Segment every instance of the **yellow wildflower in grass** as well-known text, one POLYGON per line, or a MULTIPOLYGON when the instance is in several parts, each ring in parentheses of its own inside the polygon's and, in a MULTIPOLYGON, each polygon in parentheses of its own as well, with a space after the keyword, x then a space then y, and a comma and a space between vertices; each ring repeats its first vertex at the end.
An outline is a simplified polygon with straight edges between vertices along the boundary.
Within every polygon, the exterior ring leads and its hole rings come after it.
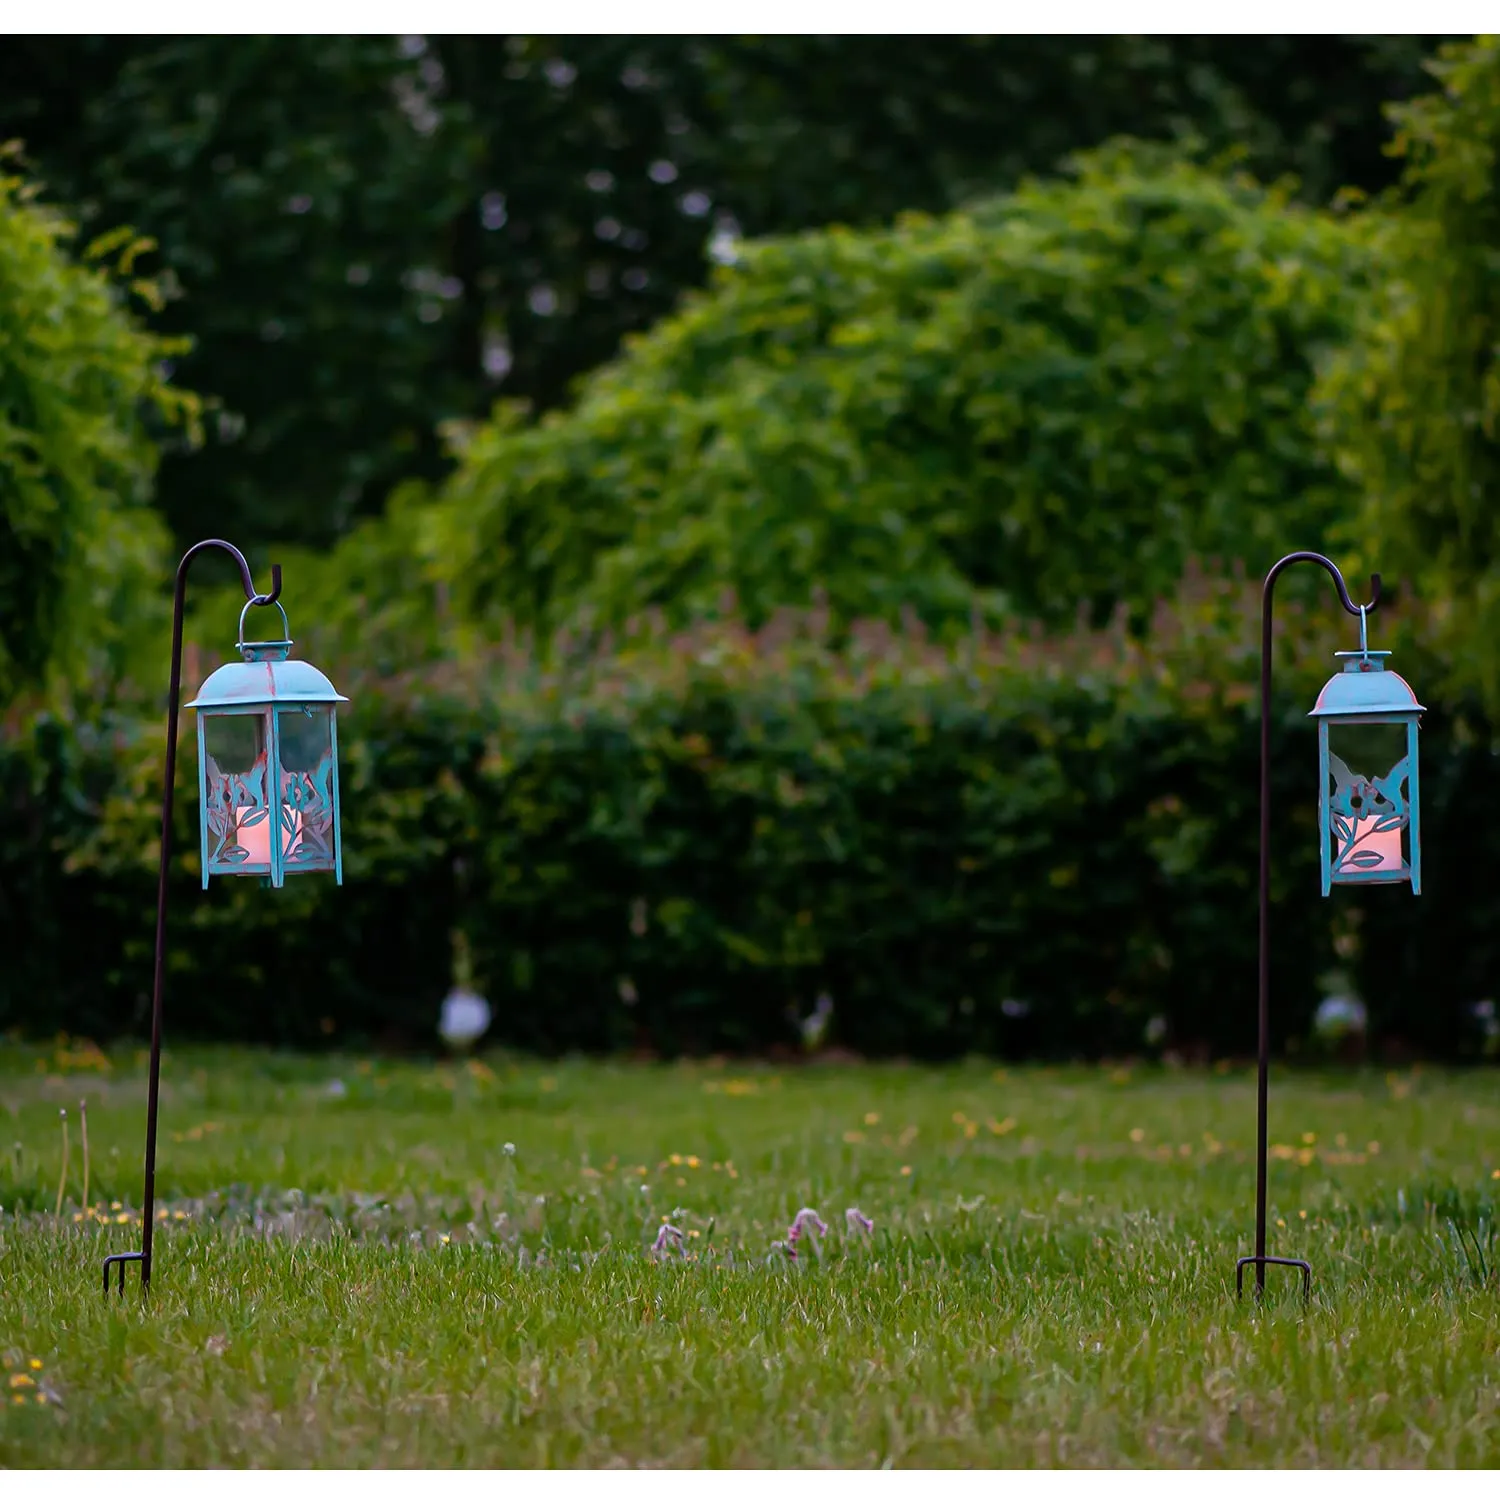
POLYGON ((979 1127, 977 1123, 973 1121, 966 1121, 963 1128, 964 1134, 967 1139, 972 1139, 976 1137, 978 1133, 979 1127))
POLYGON ((16 1372, 9 1377, 9 1385, 12 1390, 34 1387, 35 1382, 32 1376, 23 1372, 16 1372))
POLYGON ((43 1361, 38 1358, 32 1358, 27 1362, 31 1370, 41 1370, 43 1367, 43 1361))
POLYGON ((19 1405, 23 1405, 25 1401, 25 1395, 17 1394, 12 1396, 13 1404, 19 1405))
POLYGON ((913 1168, 909 1165, 903 1165, 900 1169, 900 1175, 905 1176, 911 1175, 913 1168))
POLYGON ((1304 1132, 1301 1137, 1303 1145, 1312 1145, 1316 1143, 1317 1137, 1315 1133, 1311 1132, 1304 1132))
POLYGON ((1139 1127, 1135 1127, 1130 1130, 1129 1137, 1132 1142, 1139 1144, 1145 1139, 1145 1131, 1139 1127))
POLYGON ((695 1155, 691 1155, 686 1158, 686 1163, 689 1168, 695 1169, 700 1166, 700 1158, 695 1155))
POLYGON ((672 1153, 668 1159, 671 1165, 676 1166, 682 1165, 683 1159, 681 1155, 677 1153, 672 1153))
POLYGON ((867 1126, 873 1126, 879 1123, 880 1117, 878 1112, 871 1111, 865 1114, 863 1122, 867 1126))
POLYGON ((842 1139, 845 1143, 852 1144, 864 1143, 865 1138, 864 1132, 857 1130, 848 1130, 843 1133, 842 1139))

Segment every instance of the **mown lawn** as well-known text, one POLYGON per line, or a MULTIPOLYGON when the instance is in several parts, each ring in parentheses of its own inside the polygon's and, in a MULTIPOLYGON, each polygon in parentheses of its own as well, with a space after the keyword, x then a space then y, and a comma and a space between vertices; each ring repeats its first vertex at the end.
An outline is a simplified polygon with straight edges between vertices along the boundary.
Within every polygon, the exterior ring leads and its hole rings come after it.
POLYGON ((144 1091, 143 1055, 0 1046, 0 1361, 0 1464, 25 1465, 1487 1465, 1500 1464, 1500 1286, 1492 1269, 1494 1201, 1500 1196, 1500 1095, 1495 1072, 1273 1076, 1272 1250, 1314 1263, 1314 1302, 1304 1310, 1294 1273, 1274 1271, 1265 1309, 1233 1299, 1233 1265, 1253 1236, 1253 1076, 1140 1069, 544 1065, 493 1057, 466 1067, 216 1052, 171 1053, 164 1071, 157 1258, 149 1303, 132 1273, 124 1300, 100 1295, 101 1256, 137 1244, 144 1091), (792 1260, 775 1244, 804 1205, 830 1226, 792 1260), (78 1102, 88 1099, 92 1214, 82 1209, 78 1102), (65 1203, 55 1215, 64 1105, 72 1142, 65 1203), (652 1255, 664 1218, 682 1231, 684 1254, 652 1255), (853 1206, 874 1221, 871 1233, 846 1220, 853 1206))

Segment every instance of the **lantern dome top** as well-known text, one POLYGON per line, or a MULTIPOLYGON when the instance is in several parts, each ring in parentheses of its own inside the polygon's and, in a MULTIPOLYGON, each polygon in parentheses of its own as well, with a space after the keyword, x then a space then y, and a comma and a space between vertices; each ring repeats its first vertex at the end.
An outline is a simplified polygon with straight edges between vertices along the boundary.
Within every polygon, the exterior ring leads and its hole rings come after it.
POLYGON ((1425 711, 1411 688, 1399 674, 1386 670, 1383 659, 1389 652, 1358 651, 1335 653, 1344 660, 1342 670, 1326 682, 1309 716, 1324 718, 1412 715, 1425 711))
POLYGON ((224 664, 210 675, 188 707, 200 709, 282 704, 289 706, 340 703, 349 700, 336 691, 327 677, 310 663, 284 659, 291 642, 267 643, 245 648, 246 660, 224 664), (262 651, 272 645, 281 647, 280 659, 262 651))
MULTIPOLYGON (((241 613, 237 648, 244 660, 223 665, 209 676, 188 708, 233 708, 280 704, 295 706, 348 702, 346 697, 338 693, 325 675, 309 663, 287 659, 293 643, 289 638, 256 642, 244 641, 244 621, 250 607, 249 603, 241 613)), ((285 610, 279 605, 284 631, 287 626, 285 610)))

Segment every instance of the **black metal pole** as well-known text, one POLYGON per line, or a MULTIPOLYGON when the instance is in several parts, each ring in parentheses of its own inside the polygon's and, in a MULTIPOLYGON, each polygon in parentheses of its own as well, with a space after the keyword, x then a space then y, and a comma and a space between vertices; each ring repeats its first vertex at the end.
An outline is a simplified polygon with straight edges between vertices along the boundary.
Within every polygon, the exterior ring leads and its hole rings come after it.
MULTIPOLYGON (((1311 1268, 1305 1260, 1266 1256, 1268 1106, 1270 953, 1269 917, 1270 897, 1270 723, 1272 698, 1274 585, 1281 572, 1297 562, 1313 562, 1325 568, 1335 583, 1343 609, 1358 617, 1362 608, 1352 602, 1341 572, 1330 559, 1313 551, 1299 551, 1283 557, 1268 571, 1263 584, 1260 698, 1260 814, 1258 1043, 1256 1223, 1254 1256, 1240 1258, 1236 1265, 1236 1294, 1242 1296, 1244 1267, 1255 1265, 1257 1298, 1263 1297, 1267 1264, 1290 1266, 1302 1270, 1304 1297, 1310 1292, 1311 1268)), ((1371 574, 1371 602, 1364 608, 1367 613, 1377 608, 1381 593, 1380 575, 1371 574)))
POLYGON ((267 606, 277 601, 281 590, 281 566, 271 564, 272 590, 266 596, 256 592, 247 559, 232 543, 209 538, 190 547, 180 560, 175 579, 170 675, 158 887, 151 1042, 148 1091, 141 1251, 106 1256, 103 1265, 103 1289, 108 1295, 110 1266, 118 1265, 118 1285, 123 1295, 126 1262, 140 1261, 143 1290, 150 1287, 154 1217, 155 1166, 161 1041, 162 1037, 165 936, 177 737, 180 709, 182 639, 185 591, 188 571, 196 555, 210 548, 229 552, 238 566, 245 595, 250 604, 267 606))

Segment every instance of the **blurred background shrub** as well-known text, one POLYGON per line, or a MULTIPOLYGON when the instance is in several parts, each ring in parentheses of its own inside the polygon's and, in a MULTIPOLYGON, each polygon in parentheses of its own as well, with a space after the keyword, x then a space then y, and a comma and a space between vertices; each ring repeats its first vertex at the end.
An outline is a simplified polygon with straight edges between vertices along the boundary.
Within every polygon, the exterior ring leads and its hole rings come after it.
MULTIPOLYGON (((1302 1046, 1332 972, 1382 1046, 1458 1058, 1482 1051, 1500 909, 1478 789, 1500 746, 1493 608, 1495 158, 1500 54, 1493 39, 1357 38, 598 39, 18 39, 0 60, 0 134, 24 139, 0 207, 0 1027, 109 1036, 143 1029, 149 1003, 171 548, 217 533, 284 564, 293 635, 346 693, 346 885, 198 883, 191 736, 183 743, 168 1001, 172 1035, 304 1044, 429 1044, 458 950, 495 1009, 494 1040, 543 1050, 795 1048, 816 1015, 828 1042, 874 1054, 1248 1052, 1254 1038, 1258 577, 1279 552, 1312 545, 1398 585, 1374 630, 1424 697, 1424 892, 1315 897, 1313 695, 1352 635, 1320 576, 1285 581, 1273 739, 1277 1043, 1302 1046)), ((239 597, 221 565, 196 572, 185 674, 191 689, 228 650, 239 597)))

